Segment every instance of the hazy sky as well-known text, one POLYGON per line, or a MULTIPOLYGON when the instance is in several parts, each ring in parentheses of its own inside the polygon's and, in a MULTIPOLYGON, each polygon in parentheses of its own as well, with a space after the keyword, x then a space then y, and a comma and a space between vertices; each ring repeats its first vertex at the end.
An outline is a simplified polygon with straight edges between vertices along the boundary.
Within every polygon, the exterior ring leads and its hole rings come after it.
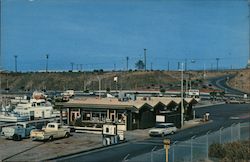
POLYGON ((85 70, 100 69, 110 70, 114 68, 114 64, 116 64, 116 69, 125 69, 126 65, 126 57, 129 56, 129 68, 134 69, 136 60, 143 59, 143 49, 147 47, 147 66, 150 68, 151 61, 153 65, 153 69, 167 69, 168 62, 170 62, 170 69, 177 69, 177 63, 187 59, 188 65, 188 69, 203 69, 205 64, 205 69, 216 68, 216 58, 220 58, 220 67, 225 68, 241 68, 246 66, 248 55, 249 42, 248 9, 247 0, 125 0, 30 0, 2 0, 1 13, 2 22, 1 25, 1 30, 3 65, 5 69, 14 70, 14 55, 18 56, 17 60, 18 70, 26 71, 33 70, 44 70, 46 62, 45 55, 49 53, 49 70, 69 70, 71 67, 70 63, 73 62, 77 68, 76 64, 81 64, 85 70), (190 60, 194 60, 192 64, 190 60))

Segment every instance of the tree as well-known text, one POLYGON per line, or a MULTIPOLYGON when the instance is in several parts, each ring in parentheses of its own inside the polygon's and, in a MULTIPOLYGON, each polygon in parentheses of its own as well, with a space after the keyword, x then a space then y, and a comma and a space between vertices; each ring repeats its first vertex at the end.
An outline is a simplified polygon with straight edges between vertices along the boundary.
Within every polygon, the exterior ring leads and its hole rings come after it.
POLYGON ((135 67, 139 70, 143 70, 145 66, 144 62, 141 60, 139 60, 139 61, 135 63, 135 67))

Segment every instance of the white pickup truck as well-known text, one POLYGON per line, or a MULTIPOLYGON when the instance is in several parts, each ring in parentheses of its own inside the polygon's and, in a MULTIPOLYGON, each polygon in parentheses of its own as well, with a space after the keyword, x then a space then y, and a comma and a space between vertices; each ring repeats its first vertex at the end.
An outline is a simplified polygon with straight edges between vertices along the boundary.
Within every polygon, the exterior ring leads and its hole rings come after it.
POLYGON ((35 126, 32 125, 28 123, 24 122, 19 122, 15 125, 17 126, 3 127, 2 130, 1 134, 4 136, 8 139, 12 139, 16 141, 19 141, 23 139, 24 138, 28 138, 30 136, 30 132, 35 129, 35 126))
POLYGON ((45 129, 39 130, 33 130, 30 135, 31 139, 34 140, 47 140, 51 141, 56 138, 61 138, 63 137, 68 138, 70 135, 70 128, 65 127, 63 126, 59 123, 48 123, 45 129))

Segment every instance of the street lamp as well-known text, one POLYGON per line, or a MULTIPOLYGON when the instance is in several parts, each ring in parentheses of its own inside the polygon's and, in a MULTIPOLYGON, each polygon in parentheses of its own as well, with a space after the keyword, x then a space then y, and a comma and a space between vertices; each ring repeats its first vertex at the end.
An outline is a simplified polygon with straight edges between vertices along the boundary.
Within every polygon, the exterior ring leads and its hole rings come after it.
POLYGON ((14 55, 15 61, 15 72, 17 72, 17 55, 14 55))
POLYGON ((101 98, 101 79, 98 75, 97 78, 99 82, 99 101, 101 98))
POLYGON ((48 72, 48 62, 49 56, 50 55, 46 54, 46 72, 48 72))

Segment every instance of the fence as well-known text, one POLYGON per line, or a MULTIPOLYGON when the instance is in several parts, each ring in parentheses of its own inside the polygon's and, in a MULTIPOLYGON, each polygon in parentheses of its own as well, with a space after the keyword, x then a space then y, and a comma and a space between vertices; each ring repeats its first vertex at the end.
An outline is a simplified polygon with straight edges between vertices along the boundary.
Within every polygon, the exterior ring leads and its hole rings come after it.
MULTIPOLYGON (((234 124, 227 128, 222 128, 218 131, 214 132, 207 132, 207 134, 203 136, 197 137, 194 136, 190 139, 186 141, 179 142, 177 141, 173 143, 170 147, 169 152, 169 162, 189 162, 204 161, 205 159, 209 159, 209 147, 211 144, 218 143, 220 144, 227 143, 235 141, 249 140, 250 134, 250 123, 237 123, 239 124, 234 124)), ((166 150, 162 149, 161 150, 153 151, 153 150, 149 153, 139 157, 129 160, 127 160, 131 162, 135 161, 140 162, 141 160, 144 162, 162 162, 166 161, 165 151, 166 150)))

